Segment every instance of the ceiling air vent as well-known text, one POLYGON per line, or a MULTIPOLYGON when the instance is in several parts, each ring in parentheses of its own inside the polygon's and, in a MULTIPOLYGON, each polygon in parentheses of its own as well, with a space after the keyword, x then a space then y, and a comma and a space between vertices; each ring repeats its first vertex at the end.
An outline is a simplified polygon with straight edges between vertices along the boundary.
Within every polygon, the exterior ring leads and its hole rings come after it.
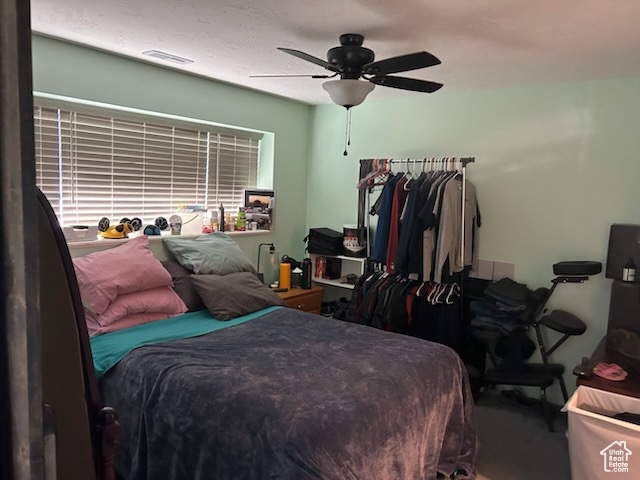
POLYGON ((161 51, 157 50, 150 50, 142 52, 142 54, 163 60, 182 65, 186 64, 193 63, 193 60, 175 55, 161 51))

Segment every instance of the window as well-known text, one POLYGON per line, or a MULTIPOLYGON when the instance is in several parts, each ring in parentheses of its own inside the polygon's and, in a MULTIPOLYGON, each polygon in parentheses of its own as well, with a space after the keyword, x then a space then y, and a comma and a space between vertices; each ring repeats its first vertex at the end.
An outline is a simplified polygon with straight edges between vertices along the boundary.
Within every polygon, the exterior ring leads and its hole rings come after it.
POLYGON ((36 182, 53 207, 62 226, 79 224, 94 225, 105 215, 113 222, 125 217, 139 217, 146 223, 152 223, 157 216, 166 216, 176 211, 179 205, 204 205, 213 210, 222 203, 227 211, 235 211, 244 204, 244 189, 256 187, 261 135, 256 132, 216 128, 206 125, 170 123, 163 118, 143 118, 112 112, 105 115, 37 105, 34 110, 36 158, 36 182))

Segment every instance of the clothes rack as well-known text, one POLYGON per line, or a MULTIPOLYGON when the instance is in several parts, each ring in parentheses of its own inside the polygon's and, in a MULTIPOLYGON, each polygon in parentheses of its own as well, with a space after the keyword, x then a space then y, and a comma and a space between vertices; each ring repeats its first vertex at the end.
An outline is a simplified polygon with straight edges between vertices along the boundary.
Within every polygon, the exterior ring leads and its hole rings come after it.
MULTIPOLYGON (((465 200, 471 195, 475 197, 474 190, 467 184, 466 169, 469 163, 475 163, 475 157, 423 157, 419 158, 362 158, 360 163, 358 225, 366 235, 367 256, 371 261, 371 268, 376 264, 382 265, 382 271, 375 268, 362 278, 361 292, 352 298, 352 303, 360 308, 352 321, 362 322, 378 328, 385 328, 447 344, 454 348, 460 346, 465 324, 463 292, 466 271, 465 261, 474 261, 475 256, 465 258, 466 246, 473 245, 475 232, 467 223, 477 218, 475 207, 465 206, 465 200), (379 233, 390 227, 382 219, 388 216, 389 194, 385 192, 388 181, 401 182, 409 192, 408 184, 421 178, 423 173, 436 172, 449 172, 439 176, 445 184, 455 178, 460 184, 460 193, 455 203, 447 203, 458 213, 452 218, 460 219, 461 224, 448 242, 449 247, 438 253, 434 246, 432 258, 414 256, 417 238, 410 240, 410 250, 402 240, 398 243, 398 230, 389 233, 389 250, 385 262, 379 263, 384 256, 376 245, 387 245, 379 233), (370 215, 380 214, 375 245, 372 244, 373 237, 370 226, 370 215), (392 243, 397 252, 407 252, 403 260, 391 253, 392 243), (377 201, 371 199, 371 194, 378 189, 382 190, 377 201), (442 260, 436 265, 436 258, 448 260, 443 271, 442 260), (460 235, 458 247, 454 247, 450 242, 457 242, 460 235), (410 305, 418 316, 412 317, 410 305), (474 208, 473 217, 466 217, 471 214, 469 208, 474 208), (407 179, 398 177, 404 171, 407 179)), ((416 197, 411 204, 410 211, 421 205, 429 212, 432 199, 425 205, 416 197)), ((392 219, 399 214, 394 199, 392 219)), ((420 225, 425 226, 426 218, 421 216, 420 225)), ((451 189, 448 198, 456 194, 451 189)), ((416 224, 417 232, 423 229, 416 224)))
MULTIPOLYGON (((459 170, 462 175, 462 198, 461 219, 460 252, 460 264, 464 266, 465 256, 465 217, 466 181, 466 168, 469 163, 475 163, 475 157, 423 157, 419 158, 366 158, 360 159, 360 178, 358 187, 362 189, 367 188, 369 193, 372 193, 374 185, 361 185, 363 175, 369 175, 374 162, 383 163, 390 172, 390 165, 397 164, 421 164, 423 173, 426 166, 433 167, 445 167, 449 171, 459 170), (369 165, 369 170, 364 166, 369 165)), ((370 236, 370 223, 367 215, 362 216, 359 211, 359 227, 364 226, 366 233, 366 247, 367 257, 370 256, 371 241, 370 236), (362 225, 360 223, 364 221, 362 225)), ((370 196, 366 194, 366 213, 370 208, 370 196)))

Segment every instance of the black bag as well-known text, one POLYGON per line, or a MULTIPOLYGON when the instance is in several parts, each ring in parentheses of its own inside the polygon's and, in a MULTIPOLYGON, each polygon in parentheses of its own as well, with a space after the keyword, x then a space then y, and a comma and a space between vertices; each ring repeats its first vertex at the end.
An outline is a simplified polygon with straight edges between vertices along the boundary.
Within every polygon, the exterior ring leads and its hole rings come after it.
POLYGON ((510 307, 517 310, 519 306, 523 310, 535 303, 536 297, 534 293, 524 284, 516 282, 509 278, 503 278, 494 283, 490 283, 484 290, 483 295, 489 298, 493 301, 498 302, 506 307, 510 307))
POLYGON ((311 228, 308 235, 304 240, 307 244, 307 251, 313 254, 328 255, 333 256, 342 255, 344 250, 343 243, 343 233, 327 228, 311 228))
POLYGON ((302 264, 298 261, 292 258, 285 254, 281 259, 281 263, 289 263, 291 266, 291 271, 295 270, 297 268, 301 268, 302 264))
POLYGON ((503 359, 502 367, 512 370, 522 370, 525 361, 530 358, 536 350, 536 346, 532 340, 528 337, 524 331, 520 331, 505 336, 500 339, 496 345, 495 350, 496 355, 503 359))

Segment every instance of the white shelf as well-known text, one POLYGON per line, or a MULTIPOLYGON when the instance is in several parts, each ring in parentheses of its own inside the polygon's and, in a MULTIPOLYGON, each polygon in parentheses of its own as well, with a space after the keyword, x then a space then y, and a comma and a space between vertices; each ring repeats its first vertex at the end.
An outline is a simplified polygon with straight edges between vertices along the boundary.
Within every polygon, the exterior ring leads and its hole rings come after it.
POLYGON ((353 289, 354 285, 347 283, 340 283, 338 279, 331 279, 316 277, 316 258, 320 257, 341 259, 341 276, 345 276, 350 274, 354 274, 359 277, 364 274, 367 258, 355 257, 351 257, 343 255, 331 256, 332 255, 309 254, 309 258, 311 259, 312 271, 312 282, 319 284, 327 285, 340 288, 353 289))
POLYGON ((326 255, 312 254, 310 254, 315 256, 316 257, 321 256, 334 258, 338 258, 342 260, 344 260, 352 262, 359 262, 363 264, 366 262, 367 258, 355 257, 346 256, 342 255, 332 256, 326 255))
POLYGON ((341 283, 337 280, 333 280, 322 278, 312 278, 312 282, 319 284, 327 285, 337 287, 350 289, 354 289, 354 285, 347 283, 341 283))

